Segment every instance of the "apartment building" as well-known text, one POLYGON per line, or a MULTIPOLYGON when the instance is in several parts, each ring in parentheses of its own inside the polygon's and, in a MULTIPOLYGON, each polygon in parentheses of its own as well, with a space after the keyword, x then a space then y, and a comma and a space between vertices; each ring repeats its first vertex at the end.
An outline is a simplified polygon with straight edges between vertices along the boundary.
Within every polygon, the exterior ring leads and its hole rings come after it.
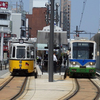
POLYGON ((60 25, 64 31, 67 31, 67 38, 70 38, 70 30, 71 16, 71 1, 65 0, 61 0, 61 15, 60 18, 61 18, 60 22, 61 20, 60 25))
POLYGON ((38 30, 42 30, 44 26, 45 28, 46 24, 45 17, 46 7, 38 7, 40 8, 37 7, 36 9, 36 7, 32 9, 32 14, 26 14, 26 18, 28 18, 29 27, 32 29, 29 30, 30 34, 31 39, 32 38, 37 37, 37 32, 38 30))
POLYGON ((1 38, 0 44, 0 58, 3 56, 3 59, 7 59, 8 53, 9 42, 8 41, 12 38, 10 37, 15 37, 20 38, 21 36, 25 37, 26 35, 25 29, 21 29, 21 27, 25 27, 26 23, 26 18, 25 13, 17 9, 17 10, 12 8, 10 11, 8 8, 8 2, 0 1, 0 40, 1 38), (1 51, 3 51, 3 55, 1 55, 2 54, 1 51))

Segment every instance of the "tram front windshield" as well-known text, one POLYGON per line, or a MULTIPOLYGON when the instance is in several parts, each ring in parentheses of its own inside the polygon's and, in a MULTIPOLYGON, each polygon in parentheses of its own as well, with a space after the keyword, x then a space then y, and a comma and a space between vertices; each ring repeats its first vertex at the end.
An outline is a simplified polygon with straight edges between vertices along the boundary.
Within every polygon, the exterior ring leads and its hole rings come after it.
POLYGON ((25 58, 25 46, 17 46, 17 58, 25 58))
POLYGON ((93 43, 77 42, 73 43, 73 59, 93 59, 93 50, 94 46, 93 43))

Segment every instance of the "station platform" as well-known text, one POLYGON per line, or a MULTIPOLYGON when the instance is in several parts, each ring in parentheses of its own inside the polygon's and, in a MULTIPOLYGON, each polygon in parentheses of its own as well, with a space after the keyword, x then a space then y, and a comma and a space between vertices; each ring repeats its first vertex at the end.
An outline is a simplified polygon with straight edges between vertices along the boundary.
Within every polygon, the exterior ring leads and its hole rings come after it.
POLYGON ((59 73, 59 72, 53 74, 53 82, 49 82, 48 72, 45 72, 44 70, 43 74, 39 66, 40 65, 36 65, 36 68, 38 72, 38 75, 36 79, 32 78, 34 77, 29 77, 31 78, 31 82, 30 80, 29 84, 27 84, 26 88, 26 92, 19 98, 16 100, 63 100, 68 96, 74 91, 76 87, 75 86, 74 79, 72 78, 66 77, 64 80, 64 72, 59 73))
MULTIPOLYGON (((49 82, 48 72, 44 71, 42 73, 41 68, 39 65, 35 64, 36 68, 38 72, 38 74, 37 78, 32 77, 34 76, 28 78, 28 80, 25 91, 24 92, 17 100, 63 100, 67 97, 74 91, 76 87, 75 85, 74 78, 69 78, 68 75, 65 79, 64 76, 64 70, 63 66, 60 73, 58 72, 53 74, 53 82, 49 82)), ((7 69, 0 70, 0 78, 3 78, 9 75, 10 75, 9 70, 8 71, 9 66, 7 66, 7 69)), ((100 70, 97 70, 97 73, 100 74, 100 70)))
MULTIPOLYGON (((74 79, 72 77, 71 79, 68 77, 64 79, 64 72, 59 73, 59 72, 53 74, 53 82, 49 82, 48 73, 49 72, 43 72, 43 74, 39 66, 37 65, 35 65, 38 71, 38 75, 37 78, 31 77, 28 78, 28 81, 30 81, 26 83, 28 83, 26 86, 26 88, 24 92, 17 100, 64 100, 66 96, 70 95, 70 94, 73 90, 75 87, 74 79)), ((10 75, 9 70, 7 68, 6 70, 4 69, 2 70, 0 70, 0 78, 3 78, 9 75, 10 75)), ((8 68, 10 66, 6 67, 8 68)))

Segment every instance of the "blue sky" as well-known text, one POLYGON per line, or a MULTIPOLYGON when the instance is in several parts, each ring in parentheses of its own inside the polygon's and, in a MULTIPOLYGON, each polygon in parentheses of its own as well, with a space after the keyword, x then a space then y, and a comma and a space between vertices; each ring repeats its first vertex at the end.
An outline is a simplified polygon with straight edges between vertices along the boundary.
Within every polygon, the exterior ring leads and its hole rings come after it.
MULTIPOLYGON (((87 32, 87 33, 91 32, 92 33, 97 33, 99 26, 100 12, 100 0, 87 0, 85 7, 85 8, 83 16, 81 25, 80 30, 83 30, 87 32)), ((81 15, 83 7, 83 1, 85 0, 71 0, 71 31, 72 33, 75 29, 77 25, 78 27, 80 22, 81 16, 81 15)))
MULTIPOLYGON (((85 7, 84 13, 83 15, 82 22, 80 28, 80 30, 83 30, 87 32, 87 33, 97 33, 99 27, 100 13, 100 0, 87 0, 85 7)), ((76 28, 77 25, 78 27, 80 22, 81 16, 81 15, 83 7, 83 1, 85 0, 70 0, 71 2, 71 32, 75 32, 74 31, 76 28)), ((27 11, 29 11, 29 0, 23 0, 24 4, 24 9, 27 11)), ((20 0, 5 0, 13 3, 15 2, 20 0)), ((90 37, 90 36, 89 34, 86 36, 90 37)), ((6 1, 4 0, 3 0, 1 1, 6 1)), ((71 35, 72 37, 74 36, 72 35, 71 35)))
MULTIPOLYGON (((87 32, 88 33, 97 33, 98 31, 100 20, 99 22, 100 18, 100 0, 87 0, 86 3, 84 11, 82 20, 80 28, 80 30, 83 30, 87 32)), ((81 15, 83 7, 83 1, 85 0, 70 0, 71 2, 71 33, 72 31, 73 33, 76 28, 76 26, 79 26, 81 17, 81 15)), ((24 2, 24 6, 25 10, 28 10, 29 8, 29 0, 23 0, 24 2)), ((80 36, 85 36, 89 38, 90 38, 90 35, 90 34, 86 35, 82 35, 80 36)), ((73 35, 70 36, 73 38, 73 35)), ((93 35, 93 34, 91 35, 92 37, 93 35)))

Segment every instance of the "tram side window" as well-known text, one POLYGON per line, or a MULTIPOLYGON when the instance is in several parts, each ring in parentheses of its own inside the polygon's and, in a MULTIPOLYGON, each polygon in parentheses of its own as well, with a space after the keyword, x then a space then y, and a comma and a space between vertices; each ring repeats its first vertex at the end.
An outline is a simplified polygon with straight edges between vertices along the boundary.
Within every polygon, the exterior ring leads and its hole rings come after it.
POLYGON ((31 58, 34 58, 34 48, 32 47, 30 47, 31 53, 31 58))
POLYGON ((15 47, 13 47, 13 50, 12 57, 15 57, 15 47))
POLYGON ((30 58, 29 46, 28 48, 27 46, 27 58, 30 58))

